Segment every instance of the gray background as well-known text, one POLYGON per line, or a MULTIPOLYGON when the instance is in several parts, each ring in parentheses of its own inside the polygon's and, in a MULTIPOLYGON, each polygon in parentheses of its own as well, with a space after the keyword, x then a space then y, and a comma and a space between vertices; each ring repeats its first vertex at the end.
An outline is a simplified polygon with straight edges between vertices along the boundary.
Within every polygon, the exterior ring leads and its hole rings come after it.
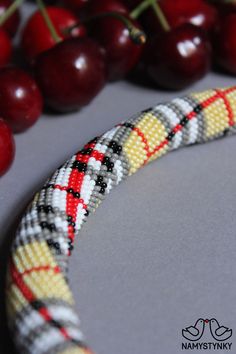
MULTIPOLYGON (((192 324, 200 317, 207 318, 216 317, 220 323, 236 330, 236 318, 235 295, 236 291, 235 256, 236 251, 235 228, 236 193, 235 188, 236 165, 235 161, 236 137, 231 137, 207 144, 186 148, 172 153, 146 167, 116 188, 84 226, 71 259, 69 277, 82 323, 82 328, 90 345, 99 354, 168 354, 181 353, 181 329, 192 324)), ((7 254, 15 226, 27 203, 55 168, 91 138, 107 130, 117 123, 140 110, 172 98, 177 93, 168 93, 142 87, 126 82, 108 84, 101 94, 87 107, 80 112, 63 116, 44 115, 31 130, 16 136, 16 157, 12 168, 0 181, 0 254, 1 290, 0 319, 0 354, 13 353, 7 332, 4 311, 3 281, 7 254)), ((234 85, 234 78, 212 73, 192 87, 191 91, 202 90, 216 86, 234 85)), ((231 353, 236 351, 235 332, 232 337, 233 346, 231 353)), ((206 330, 205 341, 211 340, 206 330)))

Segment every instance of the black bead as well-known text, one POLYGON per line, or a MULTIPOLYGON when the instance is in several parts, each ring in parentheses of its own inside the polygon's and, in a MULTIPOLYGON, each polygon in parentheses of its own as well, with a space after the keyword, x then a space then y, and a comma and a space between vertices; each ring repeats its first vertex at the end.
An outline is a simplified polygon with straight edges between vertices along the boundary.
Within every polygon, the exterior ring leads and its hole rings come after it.
POLYGON ((55 241, 54 246, 57 250, 60 250, 60 244, 57 242, 56 243, 55 241))
POLYGON ((223 131, 223 135, 226 136, 230 131, 228 128, 223 131))
POLYGON ((85 216, 89 216, 89 211, 87 210, 86 209, 85 216))
POLYGON ((54 223, 51 223, 48 227, 50 231, 56 231, 56 227, 54 223))
POLYGON ((47 322, 49 323, 56 328, 61 329, 62 327, 62 325, 57 321, 53 319, 51 319, 47 322))
POLYGON ((35 300, 31 302, 31 306, 36 310, 40 310, 43 306, 44 308, 44 305, 41 301, 37 300, 35 300))
POLYGON ((102 164, 106 164, 109 163, 110 159, 108 156, 105 156, 103 159, 102 164))
POLYGON ((132 123, 130 123, 126 122, 122 125, 128 128, 132 128, 133 130, 134 126, 132 123))
POLYGON ((189 121, 187 117, 186 116, 182 118, 180 122, 180 124, 181 126, 185 126, 188 122, 189 121))
POLYGON ((73 217, 70 215, 67 216, 67 220, 68 222, 72 221, 73 217))
POLYGON ((152 111, 152 108, 147 108, 149 109, 146 109, 140 112, 143 114, 144 114, 148 113, 152 111))
POLYGON ((104 194, 105 192, 105 188, 101 188, 100 191, 101 194, 104 194))
POLYGON ((53 245, 53 241, 54 240, 51 239, 47 240, 48 247, 49 246, 53 245))
POLYGON ((79 192, 75 192, 74 195, 74 197, 79 199, 80 197, 80 193, 79 192))
POLYGON ((168 140, 171 141, 175 135, 175 133, 173 131, 169 133, 167 137, 168 140))
POLYGON ((38 207, 37 205, 37 209, 40 213, 40 211, 44 211, 44 206, 43 205, 39 205, 38 207))
POLYGON ((72 167, 78 169, 78 171, 82 172, 86 172, 87 168, 87 164, 82 162, 76 161, 74 161, 72 167))
POLYGON ((46 206, 44 207, 44 211, 47 213, 53 212, 53 209, 51 205, 46 206))
POLYGON ((92 148, 86 148, 88 149, 83 149, 79 152, 83 155, 90 155, 92 153, 93 149, 92 148))
POLYGON ((48 228, 48 223, 44 221, 45 222, 40 222, 40 227, 41 225, 42 229, 48 228))
POLYGON ((196 113, 200 113, 202 111, 202 107, 199 103, 198 105, 194 107, 193 111, 196 113))
POLYGON ((67 192, 71 194, 75 193, 74 192, 72 188, 68 188, 70 189, 67 189, 67 192))
POLYGON ((44 188, 41 189, 46 190, 50 188, 52 188, 56 185, 52 184, 48 184, 42 187, 44 188))
POLYGON ((122 150, 122 146, 117 143, 117 142, 112 140, 109 144, 108 147, 112 149, 114 153, 118 154, 119 155, 122 150))
POLYGON ((90 140, 88 144, 92 144, 97 142, 98 141, 98 137, 93 138, 95 139, 90 140))
POLYGON ((102 189, 103 188, 107 188, 107 183, 103 182, 101 184, 102 189))

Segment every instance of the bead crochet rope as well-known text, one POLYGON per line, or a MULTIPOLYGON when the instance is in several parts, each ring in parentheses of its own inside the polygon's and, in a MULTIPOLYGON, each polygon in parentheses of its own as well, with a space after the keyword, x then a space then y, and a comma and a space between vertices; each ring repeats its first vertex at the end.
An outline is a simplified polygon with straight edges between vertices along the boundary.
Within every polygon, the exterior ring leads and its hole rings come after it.
POLYGON ((88 354, 92 353, 85 343, 73 305, 73 298, 67 280, 68 259, 73 249, 74 238, 78 236, 83 224, 114 186, 146 164, 174 149, 187 145, 206 142, 214 139, 236 133, 236 86, 231 88, 210 90, 175 99, 166 104, 159 104, 155 107, 147 110, 118 125, 103 135, 92 140, 60 167, 55 172, 46 182, 40 192, 36 194, 21 221, 13 244, 8 268, 6 294, 8 318, 18 352, 24 354, 88 354))

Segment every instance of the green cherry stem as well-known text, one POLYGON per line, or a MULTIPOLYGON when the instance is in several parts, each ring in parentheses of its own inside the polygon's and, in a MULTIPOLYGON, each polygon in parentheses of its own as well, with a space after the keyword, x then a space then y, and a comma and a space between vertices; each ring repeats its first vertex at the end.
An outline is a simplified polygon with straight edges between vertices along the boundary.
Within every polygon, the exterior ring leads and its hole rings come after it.
POLYGON ((81 20, 79 24, 76 24, 66 29, 65 34, 71 33, 72 30, 80 26, 81 24, 85 24, 92 21, 100 19, 100 18, 111 17, 115 18, 120 21, 125 25, 129 32, 131 40, 136 44, 141 45, 139 44, 144 44, 146 41, 146 37, 145 33, 134 25, 128 18, 117 12, 103 12, 105 13, 100 13, 96 15, 88 17, 82 20, 81 20))
POLYGON ((143 0, 138 6, 134 8, 130 14, 130 17, 134 19, 136 19, 140 17, 140 15, 152 5, 152 0, 143 0))
POLYGON ((15 0, 6 10, 0 17, 0 26, 4 24, 18 8, 24 1, 25 0, 15 0))
POLYGON ((171 29, 169 24, 158 2, 159 1, 152 1, 152 7, 162 27, 166 32, 170 31, 170 29, 171 29))
POLYGON ((149 8, 152 7, 152 8, 156 15, 162 27, 165 31, 170 31, 170 27, 164 14, 157 0, 144 0, 130 13, 130 17, 134 19, 136 19, 145 11, 149 8))
POLYGON ((48 28, 50 32, 52 37, 56 43, 58 43, 62 40, 61 39, 56 30, 49 16, 45 5, 43 1, 44 0, 36 0, 38 5, 38 7, 41 13, 48 28))

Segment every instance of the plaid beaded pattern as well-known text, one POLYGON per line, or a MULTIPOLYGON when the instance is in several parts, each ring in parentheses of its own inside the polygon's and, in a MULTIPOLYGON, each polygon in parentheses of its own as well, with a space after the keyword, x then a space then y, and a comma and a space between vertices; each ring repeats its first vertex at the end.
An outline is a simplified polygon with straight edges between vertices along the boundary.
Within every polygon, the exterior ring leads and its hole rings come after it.
POLYGON ((236 87, 223 89, 210 90, 175 99, 166 104, 160 104, 153 108, 145 111, 120 124, 101 136, 94 139, 62 165, 47 181, 41 191, 36 194, 21 221, 12 248, 7 277, 7 309, 10 327, 13 332, 16 345, 21 354, 92 354, 85 343, 78 319, 73 306, 73 298, 67 280, 68 259, 73 249, 74 238, 78 236, 82 226, 90 214, 94 212, 106 195, 124 179, 135 172, 141 167, 172 150, 188 145, 206 142, 210 140, 232 134, 236 132, 236 87))

